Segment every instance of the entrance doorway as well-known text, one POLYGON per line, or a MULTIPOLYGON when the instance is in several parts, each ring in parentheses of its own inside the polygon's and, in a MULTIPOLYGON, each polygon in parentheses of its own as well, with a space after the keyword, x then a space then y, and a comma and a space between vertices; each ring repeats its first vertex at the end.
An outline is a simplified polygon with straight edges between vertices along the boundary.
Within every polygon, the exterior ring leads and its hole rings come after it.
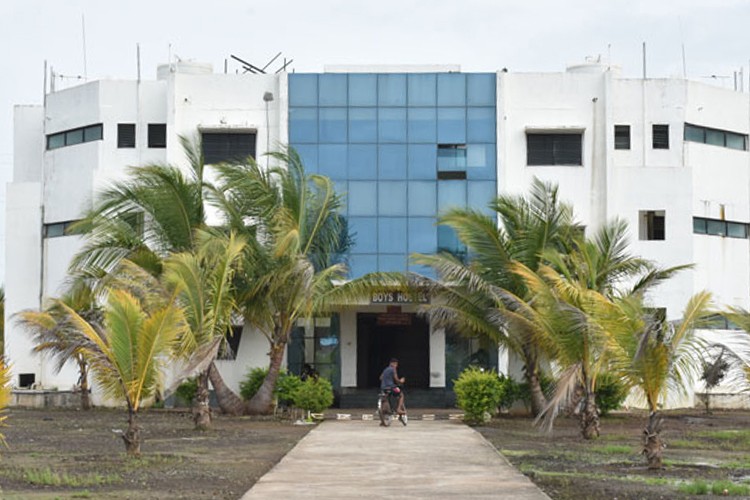
POLYGON ((357 318, 357 387, 362 389, 379 387, 379 376, 392 357, 399 359, 399 376, 406 378, 407 389, 429 389, 429 325, 426 320, 412 313, 389 312, 387 313, 358 313, 357 318))

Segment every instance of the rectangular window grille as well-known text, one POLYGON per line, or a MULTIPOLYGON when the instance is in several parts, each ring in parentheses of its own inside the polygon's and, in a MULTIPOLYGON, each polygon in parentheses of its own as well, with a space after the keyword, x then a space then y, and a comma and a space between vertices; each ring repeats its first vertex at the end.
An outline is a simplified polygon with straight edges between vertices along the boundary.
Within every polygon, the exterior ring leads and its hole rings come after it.
POLYGON ((639 214, 639 240, 665 240, 665 211, 641 211, 639 214))
POLYGON ((531 166, 550 165, 582 166, 582 133, 527 133, 527 165, 531 166))
POLYGON ((721 220, 698 217, 693 217, 693 230, 694 234, 702 234, 742 239, 747 239, 750 234, 750 224, 742 222, 721 220))
POLYGON ((256 134, 248 132, 238 133, 210 132, 202 132, 202 140, 204 160, 205 164, 216 164, 224 162, 243 161, 250 157, 256 157, 256 134))
POLYGON ((136 148, 136 124, 126 124, 122 123, 118 125, 117 148, 136 148))
POLYGON ((684 140, 686 141, 714 145, 743 151, 747 150, 748 135, 729 131, 711 128, 685 123, 684 132, 684 140))
POLYGON ((44 224, 43 229, 43 238, 50 238, 68 236, 70 227, 78 221, 72 220, 74 221, 67 221, 55 223, 44 224))
POLYGON ((466 178, 465 173, 467 164, 467 148, 465 144, 438 144, 437 157, 437 161, 438 173, 459 172, 463 172, 464 174, 462 178, 466 178))
POLYGON ((87 142, 91 142, 103 139, 103 124, 96 124, 47 135, 47 150, 51 150, 83 143, 87 142))
POLYGON ((148 124, 148 148, 166 148, 166 124, 148 124))
POLYGON ((657 124, 652 125, 652 143, 653 149, 669 149, 669 125, 657 124))
POLYGON ((629 150, 631 148, 630 143, 630 125, 615 125, 614 130, 615 135, 614 138, 614 145, 615 149, 625 150, 629 150))

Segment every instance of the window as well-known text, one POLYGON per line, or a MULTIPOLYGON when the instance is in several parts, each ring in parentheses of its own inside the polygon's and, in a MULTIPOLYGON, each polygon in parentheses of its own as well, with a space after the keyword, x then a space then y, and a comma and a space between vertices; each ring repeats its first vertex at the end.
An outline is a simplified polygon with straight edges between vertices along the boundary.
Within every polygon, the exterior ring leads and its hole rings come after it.
POLYGON ((148 148, 166 148, 166 124, 148 124, 148 148))
POLYGON ((531 166, 546 165, 561 165, 582 166, 582 133, 527 133, 527 165, 531 166))
POLYGON ((238 161, 242 161, 250 157, 255 157, 256 151, 256 134, 247 132, 243 133, 202 132, 202 143, 203 147, 204 163, 209 164, 216 164, 224 162, 238 161))
POLYGON ((615 125, 614 130, 614 145, 615 149, 625 150, 629 150, 631 148, 630 143, 630 125, 615 125))
POLYGON ((225 360, 236 360, 243 329, 243 325, 232 325, 228 330, 228 335, 226 335, 227 342, 222 344, 221 352, 219 352, 218 359, 225 360))
POLYGON ((22 389, 24 388, 29 389, 33 387, 35 383, 35 373, 20 373, 19 378, 18 387, 22 389))
POLYGON ((639 240, 665 240, 665 211, 641 211, 639 214, 639 240))
POLYGON ((458 177, 451 177, 451 174, 462 174, 461 178, 466 179, 467 149, 465 144, 438 144, 437 148, 437 160, 438 178, 445 178, 440 175, 445 174, 452 178, 458 177))
POLYGON ((747 150, 747 135, 723 130, 709 128, 686 123, 684 129, 684 139, 687 141, 707 144, 745 151, 747 150))
POLYGON ((747 239, 750 234, 750 224, 741 222, 702 218, 700 217, 693 217, 693 230, 694 234, 702 234, 743 239, 747 239))
POLYGON ((69 230, 72 225, 78 221, 65 221, 63 222, 44 224, 43 229, 43 238, 50 238, 66 236, 69 234, 69 230))
POLYGON ((135 148, 136 144, 136 129, 135 124, 118 124, 117 147, 120 148, 135 148))
POLYGON ((102 124, 96 124, 47 135, 47 150, 57 149, 66 146, 70 146, 87 142, 102 140, 103 136, 103 128, 102 124))
POLYGON ((669 125, 657 124, 652 125, 652 145, 653 149, 669 149, 669 125))

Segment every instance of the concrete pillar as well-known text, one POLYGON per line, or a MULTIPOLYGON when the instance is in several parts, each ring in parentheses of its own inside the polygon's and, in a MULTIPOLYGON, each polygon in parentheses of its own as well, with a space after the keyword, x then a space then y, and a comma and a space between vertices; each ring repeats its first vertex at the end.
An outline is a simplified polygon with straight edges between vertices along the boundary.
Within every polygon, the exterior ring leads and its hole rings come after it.
POLYGON ((444 388, 446 384, 445 363, 445 330, 442 328, 434 328, 430 324, 430 338, 429 345, 430 367, 430 388, 444 388))
POLYGON ((357 387, 357 316, 356 311, 347 310, 340 313, 340 349, 341 371, 341 387, 357 387))

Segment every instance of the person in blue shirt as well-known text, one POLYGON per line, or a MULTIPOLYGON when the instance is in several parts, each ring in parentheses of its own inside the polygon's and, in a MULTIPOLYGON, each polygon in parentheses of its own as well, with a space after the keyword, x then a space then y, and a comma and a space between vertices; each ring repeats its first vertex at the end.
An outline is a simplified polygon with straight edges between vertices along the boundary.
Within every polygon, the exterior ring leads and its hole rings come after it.
POLYGON ((381 384, 380 387, 382 392, 395 394, 399 397, 396 411, 400 418, 405 413, 404 404, 404 393, 401 387, 401 385, 405 383, 405 377, 398 377, 398 359, 392 357, 388 366, 383 371, 380 377, 381 384))

